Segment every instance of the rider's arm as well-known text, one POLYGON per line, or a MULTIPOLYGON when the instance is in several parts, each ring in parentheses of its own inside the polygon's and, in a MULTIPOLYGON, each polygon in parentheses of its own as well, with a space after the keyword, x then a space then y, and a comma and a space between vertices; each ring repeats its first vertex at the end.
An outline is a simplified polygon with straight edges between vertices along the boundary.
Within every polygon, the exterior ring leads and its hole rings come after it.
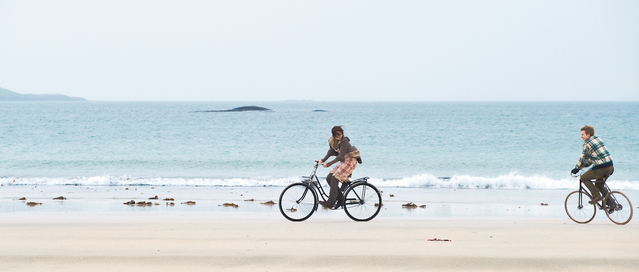
POLYGON ((340 154, 336 152, 336 151, 331 148, 330 147, 326 154, 326 155, 322 160, 321 158, 320 162, 326 162, 328 158, 332 156, 336 156, 340 154))
POLYGON ((345 136, 341 141, 339 146, 340 152, 337 154, 337 152, 333 152, 336 154, 336 158, 335 159, 331 161, 326 163, 327 167, 330 166, 338 161, 343 162, 345 162, 345 156, 348 151, 349 148, 351 147, 349 139, 345 136))
POLYGON ((590 150, 589 146, 586 144, 584 144, 582 153, 579 159, 577 165, 576 163, 575 169, 576 169, 580 170, 591 165, 592 164, 590 159, 589 158, 588 153, 589 155, 590 150))

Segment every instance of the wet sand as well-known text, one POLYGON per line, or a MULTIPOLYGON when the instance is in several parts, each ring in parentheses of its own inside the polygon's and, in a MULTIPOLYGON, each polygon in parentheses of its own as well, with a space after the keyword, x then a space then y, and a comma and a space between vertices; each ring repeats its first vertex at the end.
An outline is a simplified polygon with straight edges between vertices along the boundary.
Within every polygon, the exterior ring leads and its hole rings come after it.
MULTIPOLYGON (((269 201, 278 202, 283 187, 203 187, 181 186, 38 186, 5 186, 0 188, 0 213, 9 216, 45 216, 58 213, 67 214, 72 213, 87 217, 94 214, 127 213, 141 214, 154 213, 187 213, 192 212, 215 213, 222 217, 238 215, 242 218, 248 218, 269 216, 282 218, 277 205, 271 206, 260 204, 269 201), (152 206, 122 205, 132 200, 137 203, 142 201, 151 202, 152 206), (237 209, 226 208, 223 203, 232 203, 238 205, 237 209), (25 205, 29 202, 43 203, 33 207, 25 205), (62 195, 66 200, 53 200, 62 195), (196 202, 196 205, 185 205, 190 201, 196 202), (163 201, 167 198, 175 199, 172 201, 163 201)), ((381 188, 384 205, 376 219, 389 217, 429 219, 438 218, 523 218, 546 219, 567 219, 563 206, 564 199, 571 190, 503 190, 408 188, 381 188), (404 209, 402 205, 410 202, 426 208, 404 209)), ((344 212, 325 211, 321 209, 311 217, 325 216, 339 218, 346 218, 344 212)), ((631 200, 639 198, 639 191, 626 191, 631 200)))
POLYGON ((315 216, 301 223, 289 222, 281 217, 271 218, 263 214, 249 219, 242 215, 197 212, 185 213, 173 212, 169 213, 131 213, 96 215, 89 216, 75 213, 2 217, 0 221, 0 271, 328 271, 470 271, 636 271, 639 266, 639 229, 634 221, 620 227, 599 216, 590 224, 580 225, 566 219, 483 219, 461 218, 450 219, 396 218, 378 218, 366 223, 355 222, 345 217, 315 216))

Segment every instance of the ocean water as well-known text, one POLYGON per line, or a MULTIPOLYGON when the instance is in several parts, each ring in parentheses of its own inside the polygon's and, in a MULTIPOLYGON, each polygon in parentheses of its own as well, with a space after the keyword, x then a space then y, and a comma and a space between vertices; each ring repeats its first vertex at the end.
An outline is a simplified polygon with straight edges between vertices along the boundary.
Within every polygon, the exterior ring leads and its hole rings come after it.
MULTIPOLYGON (((578 186, 577 180, 569 175, 581 152, 580 128, 587 124, 595 127, 597 135, 604 140, 614 160, 615 172, 608 183, 615 189, 639 190, 639 102, 325 102, 303 101, 265 102, 90 102, 0 102, 0 185, 67 185, 236 186, 284 186, 311 172, 314 160, 322 158, 328 149, 327 141, 332 125, 342 125, 352 144, 361 151, 363 162, 354 172, 353 177, 370 177, 372 183, 380 187, 402 187, 472 189, 571 189, 578 186), (264 112, 197 112, 208 110, 221 110, 252 105, 272 109, 264 112)), ((328 169, 320 168, 317 172, 321 178, 328 173, 328 169)))

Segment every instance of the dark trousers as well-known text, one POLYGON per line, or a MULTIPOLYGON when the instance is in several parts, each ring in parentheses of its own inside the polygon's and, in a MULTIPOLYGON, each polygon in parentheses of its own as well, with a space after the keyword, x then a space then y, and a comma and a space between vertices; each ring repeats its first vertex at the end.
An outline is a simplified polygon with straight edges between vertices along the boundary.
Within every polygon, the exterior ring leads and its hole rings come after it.
MULTIPOLYGON (((340 188, 340 184, 339 180, 335 177, 334 178, 332 173, 329 173, 326 178, 326 180, 330 188, 328 200, 327 199, 328 204, 333 205, 339 200, 341 194, 339 192, 340 188)), ((342 186, 341 190, 343 190, 346 185, 346 183, 345 182, 342 186)))
POLYGON ((580 178, 581 182, 583 182, 590 191, 593 197, 596 198, 601 192, 603 197, 607 196, 608 191, 604 188, 605 180, 615 171, 613 166, 603 168, 594 170, 589 170, 584 173, 580 178), (592 182, 593 178, 595 181, 595 183, 592 182))

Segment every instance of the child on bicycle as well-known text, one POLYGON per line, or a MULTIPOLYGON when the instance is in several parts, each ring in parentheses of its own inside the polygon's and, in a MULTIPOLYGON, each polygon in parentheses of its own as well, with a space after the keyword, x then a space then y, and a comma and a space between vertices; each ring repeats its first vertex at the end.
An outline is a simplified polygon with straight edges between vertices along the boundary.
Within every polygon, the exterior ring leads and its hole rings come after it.
POLYGON ((332 170, 330 172, 326 178, 326 180, 330 187, 330 193, 327 201, 318 201, 323 206, 332 209, 335 205, 338 195, 338 188, 340 182, 344 183, 349 181, 349 178, 355 168, 357 163, 362 163, 360 154, 356 147, 352 146, 348 137, 344 137, 342 126, 334 126, 331 131, 332 137, 328 139, 329 149, 325 157, 317 162, 324 164, 323 167, 327 168, 339 161, 339 164, 332 170), (336 158, 329 162, 324 163, 330 156, 336 156, 336 158))
POLYGON ((594 199, 588 203, 593 204, 602 200, 608 192, 606 190, 604 186, 605 181, 614 171, 613 162, 611 157, 602 140, 598 137, 594 135, 595 131, 593 127, 589 126, 585 126, 581 128, 581 137, 584 142, 583 146, 583 150, 578 162, 575 167, 570 173, 574 174, 578 173, 580 169, 593 165, 593 167, 580 176, 580 181, 584 183, 591 193, 594 199), (595 184, 592 183, 591 179, 595 179, 595 184))

